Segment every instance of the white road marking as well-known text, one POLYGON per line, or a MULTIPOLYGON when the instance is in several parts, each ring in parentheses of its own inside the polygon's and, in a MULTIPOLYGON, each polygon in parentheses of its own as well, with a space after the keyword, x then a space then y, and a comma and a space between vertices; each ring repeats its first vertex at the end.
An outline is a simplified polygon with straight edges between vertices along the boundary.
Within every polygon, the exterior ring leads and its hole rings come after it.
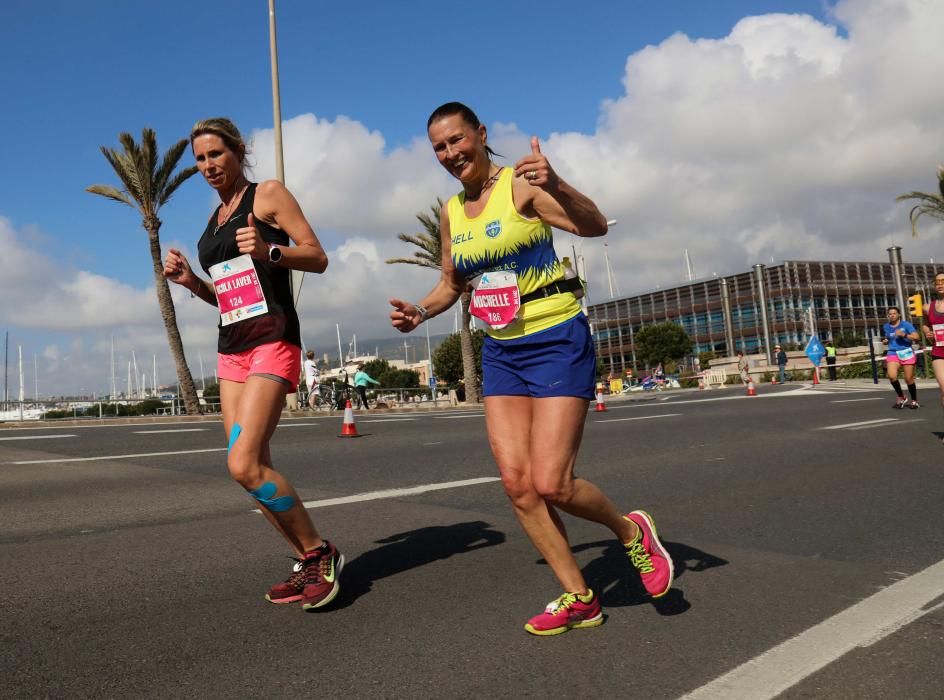
POLYGON ((278 428, 298 427, 311 426, 315 426, 319 423, 292 423, 290 424, 278 424, 278 428))
POLYGON ((42 435, 28 436, 6 437, 0 437, 0 440, 4 441, 21 440, 55 439, 77 437, 73 434, 60 434, 58 435, 42 435))
POLYGON ((485 413, 479 413, 475 414, 469 414, 446 416, 436 416, 435 419, 439 419, 443 420, 464 418, 483 417, 485 413))
POLYGON ((134 431, 135 434, 156 434, 171 433, 194 432, 204 432, 208 430, 207 428, 188 428, 184 429, 171 429, 161 430, 139 431, 134 431))
POLYGON ((415 418, 386 418, 384 419, 361 419, 360 422, 365 423, 377 423, 398 422, 402 422, 415 421, 415 418))
POLYGON ((436 442, 422 443, 423 446, 430 446, 435 445, 442 444, 441 440, 440 442, 436 442))
POLYGON ((899 419, 893 418, 882 418, 884 419, 879 419, 829 426, 818 428, 818 430, 832 430, 857 427, 858 426, 871 426, 891 422, 895 422, 899 419))
POLYGON ((683 414, 673 413, 671 414, 662 414, 647 416, 634 417, 614 419, 598 420, 593 422, 602 423, 615 422, 644 420, 678 416, 683 414))
POLYGON ((213 448, 176 451, 113 455, 103 455, 94 457, 49 459, 6 462, 6 464, 22 465, 31 464, 58 463, 77 462, 100 461, 107 461, 119 459, 136 458, 158 456, 186 454, 227 451, 227 447, 213 448))
POLYGON ((853 399, 839 400, 834 400, 830 403, 839 403, 856 402, 867 401, 882 400, 882 397, 870 397, 868 398, 853 399))
POLYGON ((896 582, 860 602, 752 659, 705 685, 684 696, 681 700, 713 700, 717 698, 728 700, 759 700, 774 698, 855 648, 870 646, 924 615, 940 609, 944 603, 926 607, 944 594, 944 560, 916 574, 896 582))
MULTIPOLYGON (((895 423, 897 425, 916 422, 922 422, 925 420, 921 418, 915 418, 911 419, 907 419, 899 420, 892 419, 895 423)), ((874 427, 869 425, 865 425, 861 426, 847 429, 851 431, 867 429, 874 427)))
MULTIPOLYGON (((420 494, 432 491, 463 487, 499 481, 499 477, 482 477, 457 481, 435 483, 412 487, 375 491, 343 497, 303 502, 304 507, 310 509, 374 500, 396 498, 420 494)), ((259 508, 251 512, 262 514, 259 508)))

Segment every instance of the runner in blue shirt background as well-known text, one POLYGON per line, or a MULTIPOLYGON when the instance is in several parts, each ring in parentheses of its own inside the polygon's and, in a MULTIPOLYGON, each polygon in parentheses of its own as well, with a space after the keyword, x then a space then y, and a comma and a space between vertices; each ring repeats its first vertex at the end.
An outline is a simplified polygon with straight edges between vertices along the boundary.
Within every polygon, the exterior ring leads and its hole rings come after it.
POLYGON ((883 324, 883 343, 887 345, 886 364, 886 369, 889 380, 898 397, 894 405, 895 408, 902 409, 907 406, 912 409, 919 408, 915 378, 916 355, 912 346, 912 341, 917 341, 919 336, 914 326, 900 318, 900 310, 896 307, 889 307, 887 313, 888 323, 883 324), (903 367, 905 379, 911 398, 910 402, 905 398, 898 378, 899 366, 903 367))

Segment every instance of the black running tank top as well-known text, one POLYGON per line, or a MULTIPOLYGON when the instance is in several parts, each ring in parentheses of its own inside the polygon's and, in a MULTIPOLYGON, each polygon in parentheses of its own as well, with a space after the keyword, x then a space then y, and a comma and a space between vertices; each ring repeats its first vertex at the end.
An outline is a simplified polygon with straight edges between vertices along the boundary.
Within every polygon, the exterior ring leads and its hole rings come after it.
MULTIPOLYGON (((218 352, 224 354, 241 352, 269 342, 285 341, 301 347, 299 322, 292 298, 290 283, 291 270, 267 262, 253 259, 253 264, 268 307, 267 313, 224 326, 220 321, 219 329, 218 352)), ((219 208, 215 211, 198 243, 199 264, 208 275, 211 266, 241 256, 234 237, 237 229, 246 227, 249 213, 253 211, 253 207, 257 184, 250 182, 237 210, 223 225, 217 228, 219 208)), ((266 242, 286 246, 290 245, 290 238, 286 233, 267 224, 254 214, 256 229, 266 242)))

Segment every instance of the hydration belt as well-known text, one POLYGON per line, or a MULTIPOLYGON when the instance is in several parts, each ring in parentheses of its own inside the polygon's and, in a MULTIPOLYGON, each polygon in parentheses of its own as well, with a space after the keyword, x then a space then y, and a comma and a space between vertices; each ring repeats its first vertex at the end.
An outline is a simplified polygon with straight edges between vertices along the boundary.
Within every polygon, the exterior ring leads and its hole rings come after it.
POLYGON ((554 295, 567 292, 572 292, 582 288, 581 282, 578 278, 574 277, 549 284, 519 298, 522 305, 530 301, 548 297, 554 295))

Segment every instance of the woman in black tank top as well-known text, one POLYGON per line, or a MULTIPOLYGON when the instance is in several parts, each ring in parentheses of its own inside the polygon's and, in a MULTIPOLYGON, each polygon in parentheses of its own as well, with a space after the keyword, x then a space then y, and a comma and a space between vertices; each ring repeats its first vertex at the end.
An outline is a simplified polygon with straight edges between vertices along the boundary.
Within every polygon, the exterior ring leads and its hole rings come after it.
POLYGON ((327 268, 328 258, 294 197, 281 183, 272 180, 257 184, 249 182, 243 172, 247 147, 234 124, 227 119, 219 118, 197 122, 189 137, 199 171, 222 200, 198 242, 199 262, 212 281, 198 277, 181 251, 170 248, 164 265, 164 276, 220 310, 218 368, 223 419, 229 445, 228 467, 232 477, 257 501, 261 511, 293 548, 298 562, 288 579, 271 587, 265 598, 274 603, 300 602, 304 609, 326 606, 337 594, 344 559, 334 546, 320 536, 292 485, 272 467, 269 445, 288 392, 296 386, 300 369, 300 333, 289 282, 291 269, 321 274, 327 268))

